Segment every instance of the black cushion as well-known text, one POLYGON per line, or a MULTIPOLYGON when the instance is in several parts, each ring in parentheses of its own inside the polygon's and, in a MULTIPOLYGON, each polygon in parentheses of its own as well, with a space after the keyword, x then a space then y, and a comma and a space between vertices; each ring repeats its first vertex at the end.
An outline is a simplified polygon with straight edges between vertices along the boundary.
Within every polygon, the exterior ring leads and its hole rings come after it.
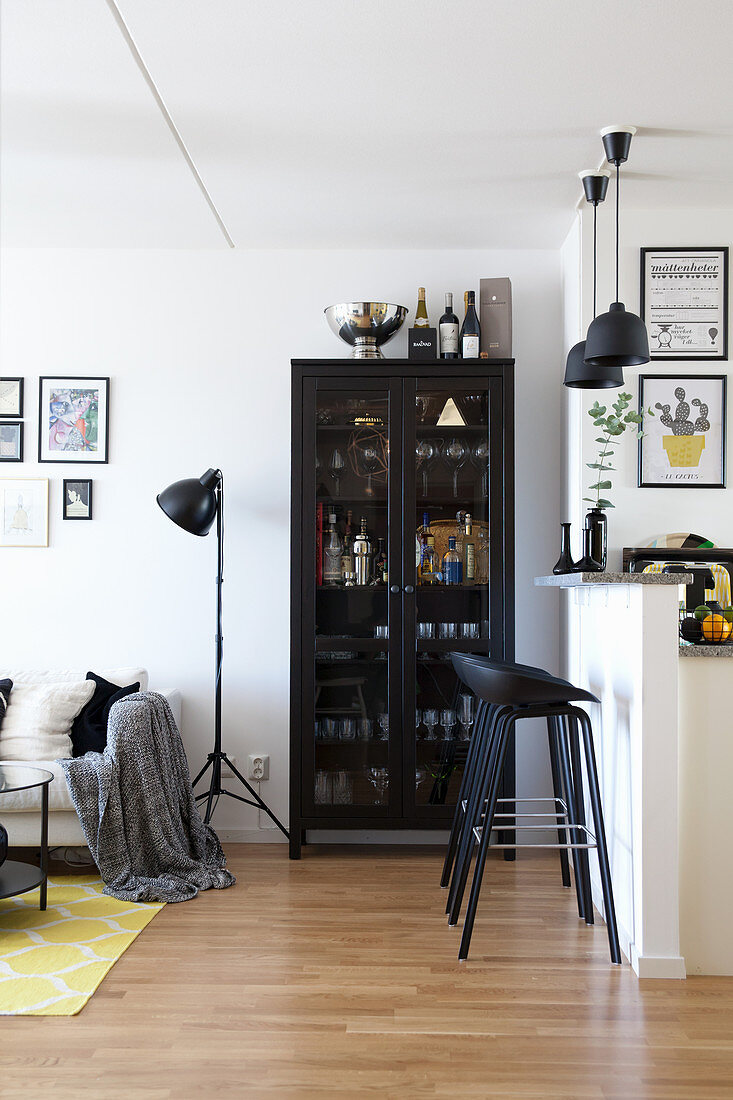
POLYGON ((119 686, 92 672, 88 672, 86 679, 95 681, 96 686, 93 696, 74 721, 71 732, 71 738, 74 757, 79 757, 90 751, 103 753, 107 742, 107 726, 110 709, 115 702, 140 690, 140 682, 123 687, 119 686))
POLYGON ((9 700, 10 695, 13 685, 13 681, 9 679, 2 679, 0 682, 0 727, 3 721, 9 700))

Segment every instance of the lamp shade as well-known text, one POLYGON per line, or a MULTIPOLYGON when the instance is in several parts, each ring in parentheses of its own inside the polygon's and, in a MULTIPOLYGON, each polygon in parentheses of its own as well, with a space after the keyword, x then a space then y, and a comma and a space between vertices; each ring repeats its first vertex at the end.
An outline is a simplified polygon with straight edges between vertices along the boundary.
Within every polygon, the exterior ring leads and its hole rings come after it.
POLYGON ((585 362, 596 367, 622 367, 642 365, 650 361, 647 330, 640 317, 633 313, 626 311, 622 302, 612 302, 607 313, 599 315, 590 325, 586 337, 585 362))
POLYGON ((207 535, 216 517, 218 505, 217 496, 215 490, 220 480, 220 473, 210 468, 200 479, 190 478, 175 482, 162 491, 156 498, 160 507, 171 520, 188 532, 198 536, 207 535))
POLYGON ((623 371, 621 367, 605 366, 600 368, 585 362, 586 346, 586 341, 582 341, 573 346, 568 354, 565 371, 564 384, 567 388, 590 389, 618 388, 624 384, 623 371))

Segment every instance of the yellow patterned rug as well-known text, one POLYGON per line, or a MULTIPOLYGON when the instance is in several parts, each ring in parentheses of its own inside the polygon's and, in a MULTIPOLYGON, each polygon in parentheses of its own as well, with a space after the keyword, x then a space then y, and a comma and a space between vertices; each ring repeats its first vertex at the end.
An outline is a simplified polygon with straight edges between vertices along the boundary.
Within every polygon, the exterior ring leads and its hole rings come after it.
POLYGON ((164 905, 124 902, 102 894, 103 884, 99 877, 86 875, 49 880, 46 912, 38 910, 39 890, 0 901, 0 1015, 66 1016, 76 1014, 82 1009, 113 965, 164 905))

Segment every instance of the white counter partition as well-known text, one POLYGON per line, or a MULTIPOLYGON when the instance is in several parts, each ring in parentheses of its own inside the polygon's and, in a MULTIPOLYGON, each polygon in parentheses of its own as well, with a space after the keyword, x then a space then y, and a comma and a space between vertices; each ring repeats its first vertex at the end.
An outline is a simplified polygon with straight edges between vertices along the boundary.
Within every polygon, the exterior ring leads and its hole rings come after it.
MULTIPOLYGON (((685 961, 680 952, 678 842, 678 587, 688 576, 586 573, 536 578, 536 585, 565 588, 571 604, 571 626, 578 665, 570 679, 599 697, 600 706, 590 704, 621 946, 640 978, 685 978, 685 961)), ((602 912, 602 897, 596 855, 591 853, 594 904, 602 912)))

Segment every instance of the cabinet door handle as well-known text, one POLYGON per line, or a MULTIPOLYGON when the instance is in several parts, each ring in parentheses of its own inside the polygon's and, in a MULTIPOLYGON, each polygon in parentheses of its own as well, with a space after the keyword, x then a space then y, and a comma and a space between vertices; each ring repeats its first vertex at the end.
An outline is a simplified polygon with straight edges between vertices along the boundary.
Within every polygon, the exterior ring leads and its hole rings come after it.
POLYGON ((414 586, 410 585, 406 585, 404 588, 404 593, 407 594, 411 594, 415 592, 414 586))
POLYGON ((399 594, 400 590, 400 589, 399 585, 394 584, 390 586, 390 592, 393 594, 399 594))

